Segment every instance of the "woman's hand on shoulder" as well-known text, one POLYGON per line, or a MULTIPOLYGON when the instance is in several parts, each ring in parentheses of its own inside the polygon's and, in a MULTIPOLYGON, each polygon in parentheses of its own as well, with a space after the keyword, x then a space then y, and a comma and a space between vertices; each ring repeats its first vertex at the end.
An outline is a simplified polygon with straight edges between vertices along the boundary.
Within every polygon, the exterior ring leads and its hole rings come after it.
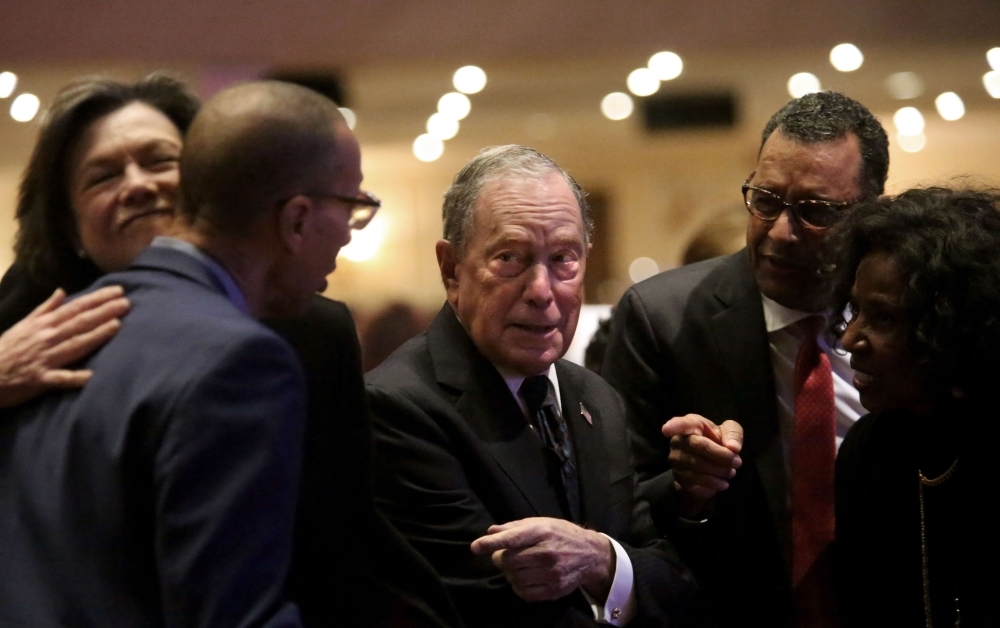
POLYGON ((82 387, 92 375, 91 370, 62 368, 83 358, 102 346, 117 333, 121 324, 120 318, 129 311, 129 303, 119 286, 110 286, 95 291, 67 303, 65 293, 60 289, 26 317, 0 336, 0 408, 9 408, 25 402, 51 389, 82 387))

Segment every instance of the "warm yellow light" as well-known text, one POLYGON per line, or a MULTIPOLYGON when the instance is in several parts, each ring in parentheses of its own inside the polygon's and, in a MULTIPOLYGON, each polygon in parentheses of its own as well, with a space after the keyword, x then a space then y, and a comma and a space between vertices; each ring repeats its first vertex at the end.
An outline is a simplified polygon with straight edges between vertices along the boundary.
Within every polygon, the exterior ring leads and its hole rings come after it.
POLYGON ((983 74, 983 83, 986 90, 991 97, 996 99, 1000 99, 1000 70, 994 70, 983 74))
POLYGON ((606 118, 616 121, 626 119, 632 114, 634 107, 633 101, 627 94, 620 92, 614 92, 605 96, 601 102, 601 111, 606 118))
POLYGON ((914 72, 908 71, 904 72, 898 72, 891 75, 886 79, 886 86, 890 94, 895 98, 901 100, 916 98, 922 94, 924 90, 924 84, 919 75, 914 72))
POLYGON ((343 116, 348 127, 352 130, 355 128, 357 122, 357 118, 355 113, 351 109, 344 107, 340 107, 339 110, 343 116))
POLYGON ((950 121, 954 121, 963 117, 965 113, 965 106, 960 96, 953 92, 946 92, 939 95, 935 100, 935 105, 940 116, 945 120, 950 121))
POLYGON ((818 92, 822 89, 819 79, 813 74, 806 72, 801 72, 790 77, 787 83, 787 88, 790 95, 794 98, 799 98, 808 94, 818 92))
POLYGON ((5 71, 0 74, 0 98, 7 98, 12 94, 17 84, 17 75, 9 71, 5 71))
POLYGON ((428 134, 422 134, 416 138, 413 144, 413 151, 415 156, 420 160, 426 162, 431 162, 440 158, 444 150, 444 145, 441 140, 428 134))
POLYGON ((458 69, 453 76, 453 85, 457 91, 467 94, 474 94, 479 92, 485 87, 487 80, 485 72, 477 66, 469 65, 458 69))
POLYGON ((32 120, 38 112, 40 105, 38 97, 33 94, 27 93, 22 93, 13 100, 10 109, 10 115, 15 121, 22 122, 27 122, 32 120))
POLYGON ((987 60, 992 70, 1000 72, 1000 47, 994 47, 986 53, 987 60))
POLYGON ((449 117, 445 116, 440 113, 435 113, 430 116, 426 125, 427 133, 432 136, 442 141, 452 139, 458 133, 460 126, 459 121, 449 117))
POLYGON ((635 95, 642 97, 651 95, 659 89, 660 81, 654 73, 647 68, 638 68, 630 73, 627 79, 627 85, 630 92, 635 95))
POLYGON ((905 107, 898 110, 893 117, 893 122, 899 134, 903 136, 917 136, 923 132, 925 125, 925 121, 923 116, 919 110, 914 107, 905 107))
POLYGON ((629 267, 629 276, 635 284, 655 275, 659 272, 659 267, 655 260, 647 257, 640 257, 632 261, 629 267))
POLYGON ((903 151, 910 153, 914 153, 918 152, 924 148, 926 144, 926 137, 922 132, 914 135, 897 135, 897 141, 903 151))
POLYGON ((462 120, 471 112, 471 102, 467 96, 461 93, 455 92, 449 92, 441 97, 438 102, 438 112, 447 117, 457 120, 462 120))
POLYGON ((667 81, 678 77, 683 72, 683 62, 680 56, 675 53, 668 51, 663 51, 655 54, 648 60, 648 67, 657 77, 660 81, 667 81))
POLYGON ((384 240, 387 229, 387 219, 384 212, 376 215, 364 229, 351 231, 352 237, 350 243, 341 249, 339 255, 353 262, 363 262, 372 259, 379 251, 384 240))
POLYGON ((855 44, 843 43, 834 47, 831 51, 829 57, 831 63, 837 71, 848 72, 856 70, 863 64, 864 56, 855 44))

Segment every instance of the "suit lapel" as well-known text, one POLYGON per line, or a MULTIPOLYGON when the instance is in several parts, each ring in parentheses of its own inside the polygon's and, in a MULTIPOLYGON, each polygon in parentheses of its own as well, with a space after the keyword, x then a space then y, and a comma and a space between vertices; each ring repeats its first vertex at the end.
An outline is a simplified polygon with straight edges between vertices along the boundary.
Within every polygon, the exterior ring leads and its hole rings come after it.
POLYGON ((787 519, 787 496, 784 457, 781 445, 777 415, 777 403, 762 301, 754 279, 748 253, 745 249, 732 257, 721 270, 720 280, 714 293, 724 309, 711 318, 719 355, 730 377, 738 410, 746 435, 745 446, 753 455, 779 538, 787 536, 784 530, 787 519))
POLYGON ((536 515, 562 518, 562 512, 554 491, 544 480, 548 475, 539 438, 529 426, 519 406, 496 368, 481 355, 456 317, 450 305, 446 304, 428 329, 428 347, 438 383, 460 392, 455 407, 466 423, 478 436, 482 444, 527 502, 536 515))
POLYGON ((594 403, 587 404, 587 396, 581 380, 560 361, 555 364, 559 383, 563 414, 573 442, 580 488, 581 516, 580 524, 603 529, 596 517, 606 512, 608 504, 607 488, 610 482, 610 472, 608 468, 602 438, 603 430, 602 419, 594 403), (583 412, 585 408, 591 420, 589 422, 583 412))
POLYGON ((723 308, 710 319, 717 347, 722 362, 731 380, 739 415, 745 423, 744 427, 749 439, 746 444, 756 453, 765 448, 770 441, 778 436, 776 416, 777 409, 768 342, 761 298, 753 280, 748 256, 745 251, 731 258, 721 270, 728 276, 721 279, 714 293, 723 308))

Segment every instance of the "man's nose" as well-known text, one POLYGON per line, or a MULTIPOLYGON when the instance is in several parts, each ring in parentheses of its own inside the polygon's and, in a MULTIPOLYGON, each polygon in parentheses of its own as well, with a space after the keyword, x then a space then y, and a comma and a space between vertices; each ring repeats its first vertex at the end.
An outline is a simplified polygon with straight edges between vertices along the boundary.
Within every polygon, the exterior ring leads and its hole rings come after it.
POLYGON ((546 307, 553 301, 552 282, 549 270, 547 266, 538 262, 529 269, 530 274, 527 285, 524 292, 525 299, 535 305, 542 307, 546 307))
POLYGON ((786 207, 773 222, 768 232, 768 236, 772 239, 788 242, 796 242, 799 238, 800 230, 802 227, 790 208, 786 207))

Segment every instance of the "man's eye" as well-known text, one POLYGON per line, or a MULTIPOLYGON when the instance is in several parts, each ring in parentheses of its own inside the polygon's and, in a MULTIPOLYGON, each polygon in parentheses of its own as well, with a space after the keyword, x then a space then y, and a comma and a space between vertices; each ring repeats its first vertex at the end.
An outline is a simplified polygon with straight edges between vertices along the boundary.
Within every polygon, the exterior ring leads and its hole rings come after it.
POLYGON ((801 202, 798 206, 800 216, 807 222, 812 225, 820 227, 828 227, 833 225, 840 216, 838 210, 825 203, 817 202, 801 202))
POLYGON ((757 210, 769 214, 773 213, 776 214, 781 212, 784 206, 781 200, 772 195, 759 193, 752 198, 752 203, 757 210))
POLYGON ((513 277, 519 275, 524 269, 526 265, 525 261, 521 256, 514 252, 510 251, 504 251, 495 255, 490 264, 494 272, 498 275, 506 277, 513 277))

